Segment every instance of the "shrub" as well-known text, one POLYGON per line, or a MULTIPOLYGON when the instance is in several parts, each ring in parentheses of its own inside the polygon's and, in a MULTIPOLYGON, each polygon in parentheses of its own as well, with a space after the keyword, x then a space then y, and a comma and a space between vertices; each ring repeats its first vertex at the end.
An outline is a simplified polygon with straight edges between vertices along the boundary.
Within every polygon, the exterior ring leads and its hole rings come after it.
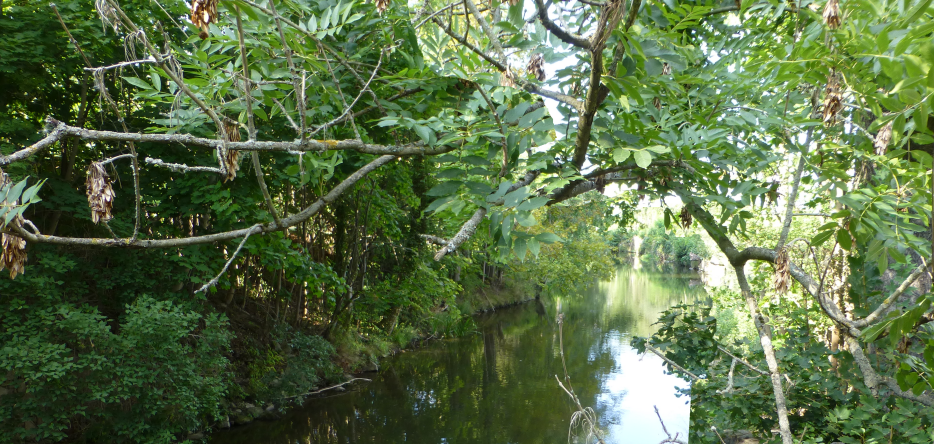
POLYGON ((48 304, 42 309, 11 311, 2 318, 5 328, 0 334, 0 386, 5 392, 0 408, 0 442, 59 440, 70 434, 81 434, 92 440, 105 437, 110 442, 171 442, 174 434, 187 433, 218 417, 228 381, 228 363, 225 357, 230 338, 224 318, 216 315, 202 315, 166 301, 157 301, 144 295, 129 305, 116 333, 96 309, 70 304, 48 304))

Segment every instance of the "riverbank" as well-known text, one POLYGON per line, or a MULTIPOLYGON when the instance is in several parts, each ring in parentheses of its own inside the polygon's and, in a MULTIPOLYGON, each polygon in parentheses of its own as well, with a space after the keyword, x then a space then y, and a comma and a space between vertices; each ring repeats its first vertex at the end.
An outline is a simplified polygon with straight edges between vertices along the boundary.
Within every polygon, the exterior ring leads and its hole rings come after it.
MULTIPOLYGON (((467 444, 495 442, 549 442, 567 437, 570 416, 568 401, 553 377, 564 369, 558 350, 555 317, 559 309, 564 315, 563 340, 567 369, 583 406, 592 408, 608 444, 655 444, 665 436, 651 406, 657 404, 671 433, 687 433, 689 409, 684 396, 676 387, 684 387, 684 381, 666 373, 661 360, 653 355, 641 355, 628 343, 631 336, 650 334, 659 313, 674 304, 691 303, 704 290, 690 286, 688 276, 674 277, 622 267, 617 276, 575 293, 546 293, 536 300, 474 316, 477 333, 438 341, 430 340, 382 361, 379 372, 360 375, 370 380, 343 391, 329 391, 290 409, 275 421, 262 420, 211 435, 211 444, 266 444, 290 442, 327 443, 331 442, 385 444, 401 442, 458 442, 467 444)), ((494 300, 493 293, 474 295, 494 300)))
MULTIPOLYGON (((226 414, 206 430, 189 435, 188 439, 200 439, 208 431, 248 424, 256 420, 275 419, 282 417, 291 407, 300 406, 307 398, 329 395, 347 390, 352 384, 365 383, 380 371, 382 361, 402 352, 420 348, 431 341, 447 337, 468 335, 477 333, 478 329, 474 321, 475 316, 534 301, 538 296, 535 288, 529 283, 504 277, 500 282, 483 285, 470 285, 456 298, 454 307, 436 308, 437 312, 452 310, 468 316, 454 322, 466 323, 460 329, 444 328, 446 334, 408 329, 404 326, 386 336, 365 335, 355 331, 340 331, 333 334, 329 341, 334 349, 330 363, 342 373, 336 378, 322 379, 318 385, 306 393, 277 399, 256 396, 230 400, 225 406, 226 414)), ((272 392, 259 387, 251 380, 255 393, 272 392)), ((252 369, 256 367, 255 363, 246 365, 252 369)))

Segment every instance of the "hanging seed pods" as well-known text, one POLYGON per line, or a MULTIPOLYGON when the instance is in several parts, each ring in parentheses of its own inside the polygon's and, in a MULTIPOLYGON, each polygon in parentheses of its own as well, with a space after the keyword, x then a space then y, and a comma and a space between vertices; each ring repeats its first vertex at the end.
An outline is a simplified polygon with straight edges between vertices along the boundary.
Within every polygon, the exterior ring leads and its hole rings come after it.
POLYGON ((106 26, 111 26, 115 32, 119 31, 119 28, 122 23, 113 6, 106 0, 95 0, 95 7, 101 19, 104 26, 104 30, 106 31, 106 26))
MULTIPOLYGON (((11 234, 0 234, 0 270, 9 269, 11 279, 15 279, 18 274, 23 274, 26 260, 27 258, 25 249, 26 245, 25 239, 11 234)), ((12 183, 9 176, 0 169, 0 190, 12 183)), ((21 216, 17 216, 11 221, 10 225, 14 225, 18 227, 22 226, 23 220, 21 216)), ((18 202, 8 202, 15 207, 18 202)))
POLYGON ((775 270, 773 281, 774 289, 779 294, 785 294, 788 289, 790 281, 790 263, 787 250, 788 249, 784 248, 776 255, 775 264, 774 262, 775 270))
POLYGON ((661 108, 661 103, 659 98, 658 97, 654 97, 653 100, 653 105, 656 109, 660 110, 661 108))
POLYGON ((682 228, 686 230, 692 226, 693 220, 692 214, 688 210, 687 206, 682 208, 680 215, 680 223, 682 228))
POLYGON ((535 54, 531 56, 526 68, 527 72, 533 75, 537 80, 541 81, 545 81, 545 72, 543 68, 543 58, 541 54, 535 54))
POLYGON ((374 0, 375 6, 379 14, 383 13, 388 9, 389 5, 389 0, 374 0))
POLYGON ((841 12, 838 0, 828 0, 828 1, 823 12, 823 18, 827 27, 832 30, 836 30, 841 24, 841 12))
MULTIPOLYGON (((227 150, 224 160, 226 172, 227 172, 224 181, 226 182, 234 179, 236 176, 239 169, 239 165, 241 154, 239 150, 227 150)), ((230 142, 239 142, 241 139, 238 124, 226 122, 225 125, 225 129, 227 136, 227 140, 230 142)))
POLYGON ((507 67, 506 71, 500 74, 500 85, 506 87, 516 87, 514 80, 515 74, 512 69, 507 67))
POLYGON ((112 213, 111 215, 113 200, 115 195, 110 183, 108 176, 103 165, 97 162, 92 162, 89 167, 86 182, 88 203, 91 210, 92 221, 96 224, 102 221, 106 222, 112 219, 112 213))
MULTIPOLYGON (((0 252, 0 270, 5 268, 9 270, 11 279, 15 279, 18 274, 24 274, 25 264, 27 259, 25 239, 11 234, 2 234, 0 237, 0 247, 2 247, 2 252, 0 252)), ((12 223, 22 223, 18 221, 12 223)))
POLYGON ((217 0, 193 0, 190 13, 191 22, 197 27, 201 29, 199 36, 202 40, 208 38, 209 24, 217 22, 217 11, 216 13, 217 0))
POLYGON ((842 99, 839 87, 838 78, 835 72, 830 74, 825 90, 825 95, 823 111, 823 121, 826 126, 832 126, 836 121, 836 116, 842 109, 842 99))
POLYGON ((881 128, 877 134, 874 140, 874 145, 877 155, 884 155, 886 152, 892 136, 893 123, 891 121, 881 128))

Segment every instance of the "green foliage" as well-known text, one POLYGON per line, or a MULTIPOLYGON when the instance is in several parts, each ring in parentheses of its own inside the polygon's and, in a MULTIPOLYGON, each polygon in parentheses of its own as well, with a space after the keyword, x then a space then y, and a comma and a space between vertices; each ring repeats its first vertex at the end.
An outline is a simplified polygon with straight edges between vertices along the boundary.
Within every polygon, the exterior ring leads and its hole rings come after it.
POLYGON ((693 233, 686 236, 678 236, 676 231, 668 231, 662 221, 658 221, 645 233, 638 253, 645 262, 658 266, 663 266, 667 264, 673 264, 679 267, 691 268, 691 255, 693 254, 704 259, 709 259, 710 255, 704 242, 699 234, 693 233))
POLYGON ((257 401, 276 401, 286 398, 293 398, 309 392, 323 382, 336 380, 344 374, 334 363, 335 349, 329 342, 320 336, 292 330, 285 324, 275 331, 271 346, 261 352, 255 349, 251 350, 252 358, 248 368, 249 379, 248 385, 250 397, 257 401))
POLYGON ((21 307, 4 313, 2 320, 5 328, 0 337, 0 368, 4 375, 0 382, 5 391, 0 412, 3 438, 11 440, 60 440, 70 433, 79 433, 92 439, 104 438, 118 442, 172 442, 174 433, 185 433, 219 417, 228 382, 226 353, 230 339, 225 320, 217 315, 204 316, 167 301, 157 301, 144 295, 127 307, 124 318, 115 332, 96 308, 71 304, 48 304, 43 309, 21 307))

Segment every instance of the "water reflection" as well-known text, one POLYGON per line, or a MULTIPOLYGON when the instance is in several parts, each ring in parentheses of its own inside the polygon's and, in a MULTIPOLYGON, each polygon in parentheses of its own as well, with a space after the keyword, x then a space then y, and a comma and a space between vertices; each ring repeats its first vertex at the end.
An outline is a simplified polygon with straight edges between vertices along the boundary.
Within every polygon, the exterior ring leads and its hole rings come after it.
POLYGON ((594 407, 609 443, 657 443, 665 437, 651 407, 657 404, 670 432, 686 436, 689 422, 688 398, 675 396, 675 386, 684 382, 663 372, 662 361, 653 355, 639 357, 628 344, 632 335, 650 335, 659 313, 673 304, 692 301, 703 290, 689 285, 690 276, 663 275, 621 267, 614 279, 595 286, 586 295, 550 297, 478 318, 480 333, 470 337, 433 343, 420 350, 401 354, 390 361, 373 381, 360 390, 308 401, 303 408, 296 409, 279 421, 259 422, 213 435, 213 444, 314 443, 507 443, 526 444, 567 442, 572 405, 555 381, 555 375, 562 373, 557 332, 554 321, 558 304, 565 315, 564 342, 569 374, 582 404, 594 407))

